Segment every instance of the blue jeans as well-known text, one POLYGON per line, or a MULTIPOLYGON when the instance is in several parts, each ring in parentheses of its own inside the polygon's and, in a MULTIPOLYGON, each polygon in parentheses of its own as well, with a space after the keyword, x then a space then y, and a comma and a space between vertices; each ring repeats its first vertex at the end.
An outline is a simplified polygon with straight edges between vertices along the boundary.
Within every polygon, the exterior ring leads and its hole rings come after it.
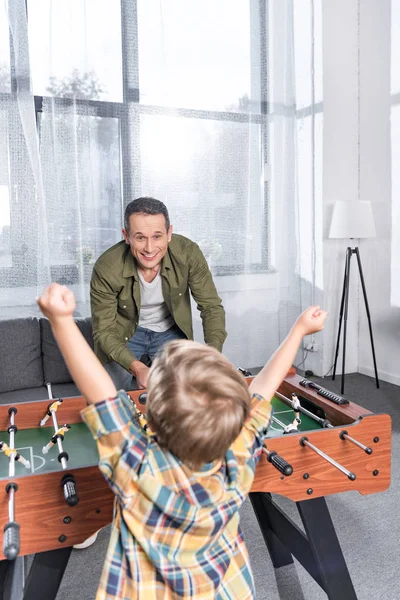
MULTIPOLYGON (((128 347, 137 358, 139 360, 146 353, 152 360, 164 345, 170 341, 176 339, 186 339, 185 334, 181 331, 177 325, 173 325, 171 328, 164 332, 157 332, 138 326, 134 334, 127 343, 128 347)), ((132 390, 137 389, 136 379, 131 373, 127 371, 120 365, 113 361, 103 366, 111 377, 117 389, 132 390)))

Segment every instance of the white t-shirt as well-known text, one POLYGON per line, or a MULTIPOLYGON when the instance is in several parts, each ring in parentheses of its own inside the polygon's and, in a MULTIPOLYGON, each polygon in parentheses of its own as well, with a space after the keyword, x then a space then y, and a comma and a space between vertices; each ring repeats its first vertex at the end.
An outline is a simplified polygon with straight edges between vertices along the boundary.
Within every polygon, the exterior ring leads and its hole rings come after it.
POLYGON ((164 300, 162 290, 162 283, 160 273, 158 273, 152 282, 146 282, 139 270, 138 272, 140 287, 141 301, 141 305, 138 325, 144 328, 157 332, 163 332, 171 328, 174 324, 174 320, 164 300))

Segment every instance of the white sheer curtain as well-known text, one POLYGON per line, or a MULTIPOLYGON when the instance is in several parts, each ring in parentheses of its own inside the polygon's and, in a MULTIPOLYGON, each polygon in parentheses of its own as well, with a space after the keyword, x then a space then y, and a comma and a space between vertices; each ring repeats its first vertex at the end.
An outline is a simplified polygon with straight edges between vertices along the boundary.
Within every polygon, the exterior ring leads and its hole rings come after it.
MULTIPOLYGON (((4 318, 36 314, 34 299, 45 283, 55 279, 71 286, 77 295, 79 314, 89 314, 88 288, 91 266, 99 254, 121 238, 123 206, 139 195, 152 195, 166 202, 175 231, 198 242, 207 257, 227 313, 228 337, 224 351, 234 363, 249 367, 261 365, 278 345, 303 307, 319 298, 321 286, 321 230, 322 100, 320 0, 170 0, 71 0, 67 4, 48 0, 28 0, 26 13, 25 0, 13 0, 0 9, 0 212, 0 316, 4 318)), ((201 340, 201 324, 195 311, 195 333, 201 340)))
POLYGON ((391 147, 392 167, 391 171, 392 183, 392 225, 391 248, 391 306, 400 306, 400 264, 399 260, 400 252, 400 176, 398 167, 400 154, 400 70, 398 58, 400 50, 400 0, 392 0, 391 5, 391 147))

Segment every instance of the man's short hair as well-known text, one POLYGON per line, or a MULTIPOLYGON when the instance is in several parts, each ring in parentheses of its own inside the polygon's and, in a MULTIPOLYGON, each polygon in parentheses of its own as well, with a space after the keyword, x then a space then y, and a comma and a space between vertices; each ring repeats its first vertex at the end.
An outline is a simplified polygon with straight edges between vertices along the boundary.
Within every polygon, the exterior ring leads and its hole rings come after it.
POLYGON ((132 214, 141 214, 152 215, 163 214, 166 222, 166 230, 168 231, 170 224, 168 211, 164 203, 152 197, 141 197, 132 201, 126 206, 124 216, 124 224, 125 228, 129 233, 129 219, 132 214))
POLYGON ((148 385, 147 414, 149 425, 156 437, 159 445, 171 452, 192 469, 197 469, 207 463, 224 458, 228 449, 240 433, 250 411, 250 394, 245 379, 223 355, 212 347, 188 340, 174 340, 164 346, 161 352, 154 361, 149 374, 148 385))

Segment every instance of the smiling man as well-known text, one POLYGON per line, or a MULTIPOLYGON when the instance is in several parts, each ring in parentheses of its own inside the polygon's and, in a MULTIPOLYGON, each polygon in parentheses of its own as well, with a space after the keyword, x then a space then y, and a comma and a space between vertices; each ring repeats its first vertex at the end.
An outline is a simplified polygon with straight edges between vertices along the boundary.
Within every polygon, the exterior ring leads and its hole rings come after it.
POLYGON ((193 339, 190 292, 196 303, 202 320, 205 342, 221 351, 226 336, 225 325, 225 313, 206 261, 198 245, 184 236, 173 234, 166 205, 155 199, 146 197, 133 200, 125 209, 123 234, 124 240, 111 247, 99 257, 94 267, 91 283, 91 305, 95 352, 111 376, 118 389, 146 388, 149 368, 147 364, 164 344, 173 339, 182 338, 193 339))

